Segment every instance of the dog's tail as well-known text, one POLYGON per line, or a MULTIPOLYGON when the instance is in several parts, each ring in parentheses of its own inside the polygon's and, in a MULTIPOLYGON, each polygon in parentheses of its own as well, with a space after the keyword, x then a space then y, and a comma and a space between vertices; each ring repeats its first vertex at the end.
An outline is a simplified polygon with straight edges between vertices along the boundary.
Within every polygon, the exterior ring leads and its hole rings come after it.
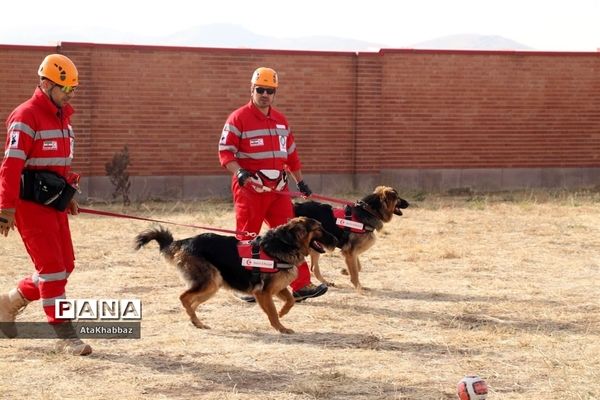
POLYGON ((145 245, 155 239, 158 243, 162 253, 174 240, 172 235, 169 230, 160 226, 157 228, 148 230, 143 232, 136 236, 135 241, 135 249, 138 250, 145 245))

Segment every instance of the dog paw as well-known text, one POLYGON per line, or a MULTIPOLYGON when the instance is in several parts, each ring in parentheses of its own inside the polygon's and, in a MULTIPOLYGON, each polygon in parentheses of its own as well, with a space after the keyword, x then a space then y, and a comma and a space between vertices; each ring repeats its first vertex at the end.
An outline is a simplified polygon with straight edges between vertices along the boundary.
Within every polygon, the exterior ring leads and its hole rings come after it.
POLYGON ((292 329, 286 328, 282 326, 282 327, 278 329, 279 332, 283 334, 291 334, 295 333, 292 329))
POLYGON ((358 294, 361 295, 366 295, 370 294, 371 290, 370 288, 362 286, 361 287, 360 285, 355 288, 358 294))
POLYGON ((210 327, 206 325, 199 321, 192 321, 192 323, 196 328, 201 329, 211 329, 210 327))

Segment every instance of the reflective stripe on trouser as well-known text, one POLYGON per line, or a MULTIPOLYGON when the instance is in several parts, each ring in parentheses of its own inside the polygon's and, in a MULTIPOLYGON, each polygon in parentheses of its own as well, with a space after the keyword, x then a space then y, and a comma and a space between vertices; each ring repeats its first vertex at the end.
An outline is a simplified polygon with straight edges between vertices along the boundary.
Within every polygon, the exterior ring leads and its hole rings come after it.
POLYGON ((49 323, 58 323, 64 321, 55 321, 55 313, 54 300, 64 298, 67 279, 74 267, 74 255, 67 214, 48 207, 27 201, 18 201, 16 212, 16 224, 24 244, 34 264, 36 272, 30 276, 22 279, 17 286, 25 298, 30 301, 42 299, 42 305, 49 323))
MULTIPOLYGON (((270 228, 275 227, 287 223, 289 219, 294 217, 292 202, 290 196, 273 193, 258 193, 251 189, 241 188, 237 183, 237 179, 233 179, 232 188, 236 218, 236 229, 239 231, 245 231, 259 233, 264 220, 270 228)), ((298 276, 290 285, 295 292, 310 283, 310 273, 307 262, 305 262, 298 266, 298 276)), ((247 240, 252 238, 238 235, 238 240, 247 240)))

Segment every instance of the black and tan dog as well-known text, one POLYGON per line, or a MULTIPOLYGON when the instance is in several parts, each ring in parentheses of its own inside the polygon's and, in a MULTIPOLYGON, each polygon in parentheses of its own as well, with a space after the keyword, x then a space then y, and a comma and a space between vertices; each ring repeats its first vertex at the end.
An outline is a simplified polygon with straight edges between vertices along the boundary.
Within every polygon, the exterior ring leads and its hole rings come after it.
MULTIPOLYGON (((395 189, 385 186, 377 186, 373 193, 366 196, 351 206, 335 209, 331 205, 312 201, 294 204, 295 215, 313 218, 321 222, 326 230, 334 235, 343 254, 351 282, 358 291, 363 290, 359 280, 359 273, 362 267, 358 256, 374 245, 376 238, 374 231, 379 231, 385 223, 390 222, 394 214, 402 215, 401 209, 407 208, 410 204, 405 200, 401 198, 395 189)), ((318 262, 319 254, 311 251, 311 269, 318 280, 329 285, 334 285, 325 280, 321 274, 318 262)))
POLYGON ((311 248, 318 253, 324 253, 326 249, 335 250, 336 238, 324 230, 320 222, 310 218, 300 217, 292 219, 286 224, 270 230, 250 242, 240 242, 234 237, 206 233, 190 238, 175 241, 168 230, 161 228, 150 230, 139 234, 135 240, 136 250, 153 240, 158 242, 162 253, 168 261, 177 267, 188 287, 180 296, 180 300, 194 325, 198 328, 209 329, 199 319, 195 311, 198 306, 209 299, 223 286, 238 291, 254 295, 258 303, 267 315, 272 326, 281 333, 293 333, 292 330, 282 325, 279 319, 289 312, 295 301, 291 293, 287 287, 297 275, 297 266, 308 256, 311 248), (274 294, 285 303, 277 313, 273 299, 274 294), (240 255, 244 246, 253 246, 251 251, 247 249, 250 255, 246 258, 240 255))

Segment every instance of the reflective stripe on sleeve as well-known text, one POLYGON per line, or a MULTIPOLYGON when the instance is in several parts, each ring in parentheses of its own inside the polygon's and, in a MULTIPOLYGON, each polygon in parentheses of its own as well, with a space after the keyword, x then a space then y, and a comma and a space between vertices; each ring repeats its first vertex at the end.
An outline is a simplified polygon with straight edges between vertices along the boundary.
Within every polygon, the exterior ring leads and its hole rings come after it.
POLYGON ((26 155, 24 151, 19 149, 12 149, 8 148, 4 153, 4 158, 15 158, 24 160, 26 159, 26 155))
POLYGON ((238 128, 233 125, 229 124, 225 124, 223 131, 226 131, 232 133, 238 137, 238 138, 242 136, 242 135, 238 128))
POLYGON ((24 133, 28 135, 32 138, 36 137, 35 136, 35 131, 28 125, 22 122, 14 122, 9 126, 8 131, 19 131, 24 133))
POLYGON ((233 153, 237 153, 238 150, 236 146, 230 145, 225 145, 219 144, 218 150, 221 151, 229 151, 233 153))

